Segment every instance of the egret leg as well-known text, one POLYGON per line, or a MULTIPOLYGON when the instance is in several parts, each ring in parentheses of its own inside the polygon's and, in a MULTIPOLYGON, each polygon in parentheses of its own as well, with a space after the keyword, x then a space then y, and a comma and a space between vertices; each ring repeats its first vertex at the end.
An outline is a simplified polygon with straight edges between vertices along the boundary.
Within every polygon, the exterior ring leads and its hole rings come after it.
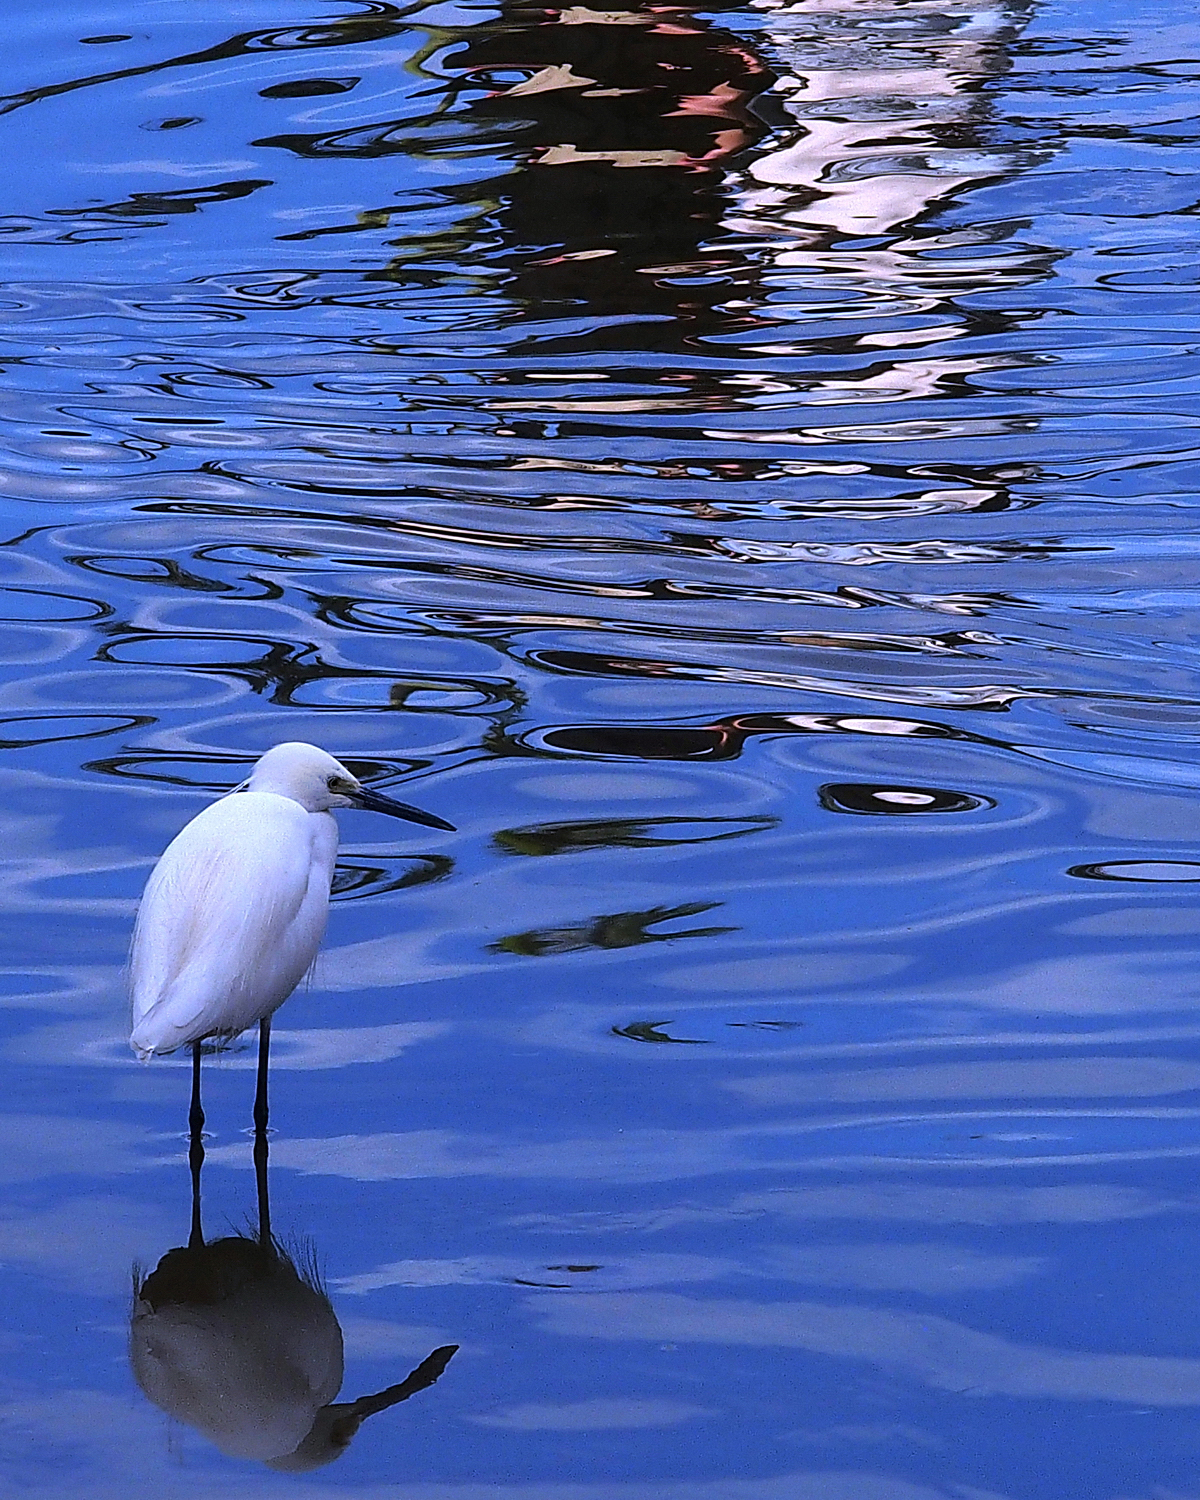
POLYGON ((201 1105, 200 1090, 201 1043, 197 1041, 193 1043, 192 1091, 189 1115, 189 1162, 192 1184, 192 1212, 189 1248, 202 1248, 204 1243, 201 1221, 200 1188, 202 1167, 204 1159, 203 1130, 205 1118, 201 1105))
POLYGON ((255 1130, 253 1156, 256 1176, 259 1222, 259 1243, 264 1246, 271 1246, 271 1236, 267 1170, 268 1162, 268 1084, 270 1016, 260 1020, 257 1079, 253 1117, 255 1130))

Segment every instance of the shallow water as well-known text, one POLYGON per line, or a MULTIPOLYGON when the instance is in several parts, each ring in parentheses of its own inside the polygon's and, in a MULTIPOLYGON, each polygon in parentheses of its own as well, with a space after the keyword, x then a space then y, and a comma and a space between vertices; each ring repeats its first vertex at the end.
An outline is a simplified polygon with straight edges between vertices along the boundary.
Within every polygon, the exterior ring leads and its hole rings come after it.
MULTIPOLYGON (((44 1500, 310 1496, 317 1500, 1164 1500, 1198 1492, 1200 1329, 1193 1250, 1200 1150, 1196 448, 1196 19, 1187 6, 808 0, 717 11, 136 0, 20 9, 8 22, 3 71, 3 673, 0 688, 6 927, 0 1130, 4 1493, 44 1500), (451 836, 345 813, 339 892, 318 973, 278 1016, 273 1080, 272 1223, 302 1268, 316 1263, 345 1337, 344 1401, 395 1385, 436 1346, 462 1345, 435 1388, 369 1420, 336 1464, 296 1477, 226 1453, 146 1400, 129 1369, 130 1276, 188 1238, 187 1061, 133 1062, 120 977, 138 891, 163 844, 272 742, 299 737, 328 746, 361 774, 457 824, 451 836)), ((205 1230, 214 1239, 253 1225, 251 1038, 206 1063, 205 1230)))

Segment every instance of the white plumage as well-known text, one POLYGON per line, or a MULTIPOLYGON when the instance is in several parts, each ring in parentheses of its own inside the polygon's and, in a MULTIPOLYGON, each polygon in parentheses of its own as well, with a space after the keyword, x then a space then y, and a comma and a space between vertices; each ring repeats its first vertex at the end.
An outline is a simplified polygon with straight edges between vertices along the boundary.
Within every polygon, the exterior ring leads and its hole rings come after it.
POLYGON ((285 795, 249 790, 213 804, 187 825, 166 850, 145 889, 130 958, 134 1025, 130 1043, 142 1058, 209 1036, 236 1034, 273 1011, 288 997, 313 962, 326 926, 330 886, 338 845, 337 823, 330 812, 309 812, 285 795))
POLYGON ((141 1059, 215 1036, 228 1038, 269 1017, 289 995, 313 963, 324 931, 339 836, 332 807, 364 807, 448 830, 453 825, 365 789, 337 760, 315 746, 286 742, 267 752, 257 763, 246 787, 209 806, 187 825, 166 849, 147 884, 136 923, 130 968, 133 1026, 130 1044, 141 1059))

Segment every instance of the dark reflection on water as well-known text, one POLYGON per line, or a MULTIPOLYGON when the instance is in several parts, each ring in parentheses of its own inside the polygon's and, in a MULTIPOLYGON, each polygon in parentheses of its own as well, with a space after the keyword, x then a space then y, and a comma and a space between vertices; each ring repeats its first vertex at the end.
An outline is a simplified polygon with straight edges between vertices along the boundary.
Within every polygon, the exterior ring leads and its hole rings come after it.
POLYGON ((638 820, 609 820, 563 824, 552 824, 500 831, 494 837, 495 846, 506 853, 528 855, 550 855, 608 847, 639 848, 713 842, 765 830, 774 825, 775 819, 683 818, 638 820))
POLYGON ((1141 882, 1189 882, 1200 881, 1200 861, 1139 861, 1127 860, 1085 864, 1071 867, 1067 873, 1078 877, 1094 879, 1141 882))
POLYGON ((623 1027, 613 1026, 612 1034, 643 1042, 656 1043, 672 1043, 688 1045, 703 1045, 707 1039, 677 1037, 666 1034, 660 1028, 671 1023, 663 1021, 654 1022, 633 1022, 623 1027))
POLYGON ((366 856, 374 861, 369 864, 353 863, 353 856, 343 850, 335 871, 331 892, 332 899, 355 900, 447 878, 453 870, 453 862, 449 857, 436 855, 399 857, 383 855, 366 856))
POLYGON ((554 928, 543 928, 506 936, 492 946, 493 950, 521 956, 547 956, 593 948, 616 949, 647 943, 671 941, 679 938, 718 936, 736 929, 718 926, 656 932, 649 930, 662 923, 696 915, 713 908, 720 903, 693 902, 673 907, 656 907, 647 911, 625 912, 600 916, 583 923, 554 928))
POLYGON ((971 811, 992 804, 989 799, 958 791, 936 788, 882 786, 856 783, 826 784, 818 790, 821 806, 830 811, 864 814, 899 815, 971 811))
POLYGON ((335 1403, 343 1378, 345 1341, 309 1248, 301 1265, 270 1235, 265 1174, 261 1183, 260 1225, 255 1233, 205 1240, 200 1222, 200 1164, 195 1167, 192 1234, 187 1245, 167 1251, 149 1275, 136 1274, 130 1329, 130 1361, 135 1379, 149 1400, 176 1420, 197 1430, 223 1453, 235 1458, 257 1460, 280 1472, 309 1472, 341 1457, 366 1419, 434 1385, 458 1349, 456 1345, 435 1349, 404 1381, 352 1402, 335 1403))
POLYGON ((5 174, 0 285, 0 779, 5 787, 0 1136, 4 1491, 51 1500, 370 1494, 532 1500, 565 1483, 592 1500, 928 1500, 1144 1500, 1194 1489, 1200 1329, 1192 1298, 1198 962, 1194 295, 1197 31, 1189 9, 921 0, 753 0, 747 5, 406 6, 382 1, 111 4, 14 14, 0 71, 5 174), (277 1020, 276 1219, 321 1248, 323 1278, 238 1234, 252 1146, 240 1133, 252 1047, 208 1059, 208 1220, 252 1300, 293 1304, 343 1339, 347 1387, 375 1391, 459 1337, 464 1351, 417 1421, 368 1423, 335 1469, 296 1479, 233 1456, 143 1402, 121 1355, 129 1262, 173 1241, 183 1072, 129 1059, 121 984, 134 903, 151 862, 182 823, 279 739, 323 743, 376 788, 446 812, 455 843, 388 836, 347 812, 326 953, 277 1020))

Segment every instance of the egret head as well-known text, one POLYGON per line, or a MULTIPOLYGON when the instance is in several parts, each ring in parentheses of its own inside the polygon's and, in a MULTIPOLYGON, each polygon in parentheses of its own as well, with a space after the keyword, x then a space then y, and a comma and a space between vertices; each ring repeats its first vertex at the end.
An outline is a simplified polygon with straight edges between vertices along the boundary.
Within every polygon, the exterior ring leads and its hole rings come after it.
POLYGON ((323 1466, 338 1458, 343 1454, 364 1420, 364 1415, 356 1412, 354 1403, 337 1403, 324 1406, 317 1412, 311 1430, 292 1453, 267 1460, 267 1466, 282 1472, 306 1472, 323 1466))
POLYGON ((300 742, 288 742, 274 746, 259 759, 246 785, 248 790, 286 796, 313 813, 352 807, 382 812, 430 827, 452 831, 454 826, 435 816, 367 789, 337 760, 319 747, 300 742))
POLYGON ((343 1453, 365 1419, 400 1403, 435 1384, 458 1349, 458 1345, 445 1345, 436 1349, 400 1383, 352 1402, 327 1404, 317 1411, 311 1429, 295 1450, 288 1454, 268 1460, 268 1467, 284 1472, 305 1472, 329 1463, 343 1453))

